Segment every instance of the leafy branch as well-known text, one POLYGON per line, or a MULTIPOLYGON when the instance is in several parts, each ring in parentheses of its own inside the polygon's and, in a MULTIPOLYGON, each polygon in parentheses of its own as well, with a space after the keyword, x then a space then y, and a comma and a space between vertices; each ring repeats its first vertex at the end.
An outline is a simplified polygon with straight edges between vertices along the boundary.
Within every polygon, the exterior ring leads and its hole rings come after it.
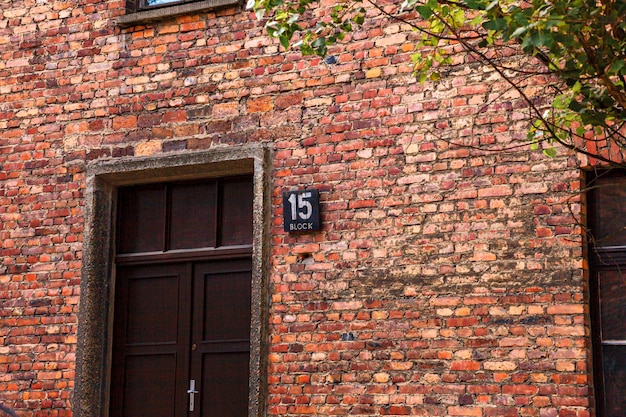
MULTIPOLYGON (((598 144, 614 145, 626 153, 626 21, 622 18, 626 13, 626 3, 622 0, 525 0, 405 0, 400 4, 370 0, 339 0, 327 9, 321 8, 318 0, 248 0, 248 7, 255 10, 259 19, 270 16, 266 23, 268 35, 279 39, 284 48, 299 47, 304 55, 326 56, 329 46, 339 42, 373 16, 367 12, 373 9, 384 16, 401 22, 420 34, 412 57, 416 76, 421 82, 439 80, 446 69, 453 65, 459 47, 475 60, 492 68, 522 97, 534 115, 528 130, 527 139, 535 149, 539 143, 557 144, 613 165, 624 162, 596 148, 598 144), (536 105, 538 97, 528 95, 518 76, 508 76, 510 71, 520 74, 549 77, 552 93, 547 96, 551 101, 551 106, 536 105), (514 48, 535 62, 533 70, 518 63, 511 65, 502 64, 498 51, 504 48, 514 48)), ((555 149, 550 144, 543 152, 550 156, 555 156, 555 149)))

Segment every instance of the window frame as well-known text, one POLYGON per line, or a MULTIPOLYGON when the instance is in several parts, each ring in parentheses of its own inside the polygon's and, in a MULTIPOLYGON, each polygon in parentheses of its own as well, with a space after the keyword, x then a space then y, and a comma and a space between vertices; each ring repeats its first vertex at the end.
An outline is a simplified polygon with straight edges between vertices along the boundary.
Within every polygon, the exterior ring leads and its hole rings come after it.
POLYGON ((588 283, 589 297, 589 313, 590 313, 593 383, 596 417, 603 417, 607 415, 605 409, 607 394, 605 383, 605 375, 603 351, 603 347, 617 345, 613 343, 608 343, 603 338, 602 331, 603 327, 601 305, 602 296, 600 286, 600 274, 615 271, 626 271, 626 245, 596 245, 593 239, 593 231, 602 221, 598 212, 599 197, 604 181, 614 179, 626 180, 626 170, 610 170, 587 172, 586 184, 589 189, 587 196, 587 210, 589 277, 588 283))
POLYGON ((152 5, 141 5, 147 1, 145 0, 127 0, 127 11, 134 13, 140 12, 142 11, 153 10, 166 7, 170 7, 190 3, 196 2, 199 0, 172 0, 167 3, 152 5))
POLYGON ((240 6, 243 0, 183 0, 160 5, 145 7, 139 7, 141 0, 126 0, 126 14, 117 18, 117 24, 122 27, 127 27, 139 24, 166 19, 185 14, 198 13, 210 11, 219 8, 231 6, 240 6))

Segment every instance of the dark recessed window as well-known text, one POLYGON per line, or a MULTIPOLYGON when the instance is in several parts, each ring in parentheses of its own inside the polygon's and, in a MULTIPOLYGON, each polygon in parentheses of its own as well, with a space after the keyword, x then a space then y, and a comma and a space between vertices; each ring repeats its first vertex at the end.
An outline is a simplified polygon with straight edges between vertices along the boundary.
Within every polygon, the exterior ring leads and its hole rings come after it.
POLYGON ((626 407, 626 332, 626 247, 626 172, 608 172, 597 177, 597 173, 587 182, 592 190, 588 196, 589 208, 589 249, 591 265, 590 274, 590 308, 592 323, 594 370, 595 401, 597 408, 596 413, 597 417, 623 417, 626 407))
POLYGON ((129 26, 140 23, 164 19, 179 15, 204 12, 215 9, 228 6, 235 6, 241 4, 241 0, 126 0, 126 14, 117 18, 117 22, 122 26, 129 26))
POLYGON ((144 3, 146 3, 146 6, 153 6, 180 2, 180 0, 148 0, 144 3))
POLYGON ((162 6, 170 5, 174 4, 187 3, 191 1, 177 0, 140 0, 140 8, 148 8, 162 6))
POLYGON ((143 11, 170 6, 193 2, 193 0, 131 0, 127 0, 127 11, 132 13, 135 12, 143 11))

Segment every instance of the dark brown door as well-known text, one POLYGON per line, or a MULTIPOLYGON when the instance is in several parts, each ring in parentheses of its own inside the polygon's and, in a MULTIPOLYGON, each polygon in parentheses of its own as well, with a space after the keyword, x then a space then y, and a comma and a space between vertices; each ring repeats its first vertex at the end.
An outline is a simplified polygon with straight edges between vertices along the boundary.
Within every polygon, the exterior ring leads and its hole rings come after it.
POLYGON ((195 415, 204 417, 213 416, 248 416, 248 396, 250 313, 251 260, 247 259, 216 262, 208 262, 196 264, 194 274, 194 305, 192 319, 193 324, 192 329, 191 380, 200 381, 196 386, 200 401, 196 403, 195 415))
POLYGON ((251 293, 252 183, 250 178, 227 179, 130 187, 119 191, 119 198, 113 336, 110 402, 110 415, 116 417, 242 417, 248 416, 248 397, 251 293))
POLYGON ((130 417, 148 416, 159 417, 186 416, 186 383, 189 358, 189 334, 191 322, 191 305, 188 301, 191 293, 191 264, 175 264, 118 268, 116 293, 111 402, 111 416, 130 417))

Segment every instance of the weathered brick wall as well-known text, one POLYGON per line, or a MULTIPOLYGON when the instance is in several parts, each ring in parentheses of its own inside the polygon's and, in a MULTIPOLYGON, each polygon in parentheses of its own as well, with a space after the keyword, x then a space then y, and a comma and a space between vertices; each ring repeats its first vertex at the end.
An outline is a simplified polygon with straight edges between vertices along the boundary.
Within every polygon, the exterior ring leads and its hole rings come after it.
POLYGON ((576 158, 564 156, 549 160, 521 145, 503 153, 483 148, 504 147, 525 136, 523 107, 513 95, 491 103, 507 86, 492 73, 473 64, 458 66, 436 85, 415 82, 410 61, 415 36, 396 22, 376 18, 333 51, 337 64, 280 50, 248 12, 232 8, 125 29, 116 26, 114 18, 124 13, 124 1, 0 0, 0 346, 0 400, 16 407, 21 415, 71 415, 83 226, 84 163, 98 159, 152 156, 260 141, 273 147, 271 248, 268 395, 268 415, 406 414, 444 416, 589 416, 590 384, 579 199, 580 175, 576 158), (291 236, 282 231, 281 190, 307 185, 322 189, 324 232, 291 236))

